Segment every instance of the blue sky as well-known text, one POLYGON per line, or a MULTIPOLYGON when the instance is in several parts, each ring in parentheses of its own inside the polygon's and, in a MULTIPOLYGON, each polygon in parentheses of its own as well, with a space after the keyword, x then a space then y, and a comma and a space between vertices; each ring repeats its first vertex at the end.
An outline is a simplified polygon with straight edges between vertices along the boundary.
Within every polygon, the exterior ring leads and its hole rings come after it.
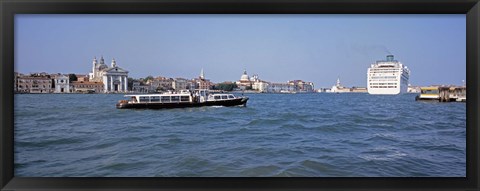
POLYGON ((88 74, 91 70, 93 58, 103 56, 109 66, 113 57, 117 60, 117 65, 129 71, 129 77, 138 78, 150 75, 157 76, 195 78, 204 69, 206 77, 214 82, 235 81, 239 79, 245 68, 249 75, 258 74, 261 79, 273 82, 284 82, 297 79, 314 82, 316 88, 333 86, 338 76, 344 86, 359 86, 366 87, 366 70, 374 61, 385 59, 387 54, 394 54, 395 58, 409 67, 411 71, 410 83, 414 85, 453 84, 461 84, 466 77, 466 19, 464 14, 454 15, 57 15, 22 15, 15 15, 15 71, 23 73, 39 72, 58 73, 79 73, 88 74))

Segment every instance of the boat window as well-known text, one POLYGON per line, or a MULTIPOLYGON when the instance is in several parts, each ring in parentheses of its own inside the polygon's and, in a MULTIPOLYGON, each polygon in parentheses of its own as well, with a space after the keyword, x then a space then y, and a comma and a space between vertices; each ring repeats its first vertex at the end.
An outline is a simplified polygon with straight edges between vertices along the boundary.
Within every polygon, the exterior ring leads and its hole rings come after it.
POLYGON ((181 96, 181 100, 182 102, 187 101, 189 101, 189 96, 181 96))
POLYGON ((421 93, 424 94, 437 94, 440 92, 437 90, 421 90, 421 93))
POLYGON ((152 96, 151 99, 152 102, 159 102, 160 100, 160 96, 152 96))
POLYGON ((222 95, 222 99, 227 99, 227 95, 222 95))
POLYGON ((219 100, 220 98, 220 96, 214 96, 215 101, 216 100, 219 100))
POLYGON ((178 102, 180 100, 179 97, 180 96, 171 96, 171 101, 174 102, 178 102))
POLYGON ((232 95, 227 96, 231 99, 234 99, 234 96, 232 95))
POLYGON ((162 96, 161 98, 161 102, 170 102, 170 96, 162 96))
POLYGON ((144 96, 140 96, 140 102, 149 102, 149 97, 144 96))

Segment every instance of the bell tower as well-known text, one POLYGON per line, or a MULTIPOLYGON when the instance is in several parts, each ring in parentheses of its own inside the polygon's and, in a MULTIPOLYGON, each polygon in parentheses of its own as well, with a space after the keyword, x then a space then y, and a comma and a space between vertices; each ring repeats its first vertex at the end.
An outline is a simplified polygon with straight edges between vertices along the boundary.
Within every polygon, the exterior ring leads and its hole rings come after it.
POLYGON ((93 80, 94 79, 96 75, 96 72, 97 60, 95 56, 92 63, 92 72, 90 73, 89 80, 93 80))
POLYGON ((114 58, 113 58, 111 63, 111 67, 114 68, 116 67, 116 62, 114 58))

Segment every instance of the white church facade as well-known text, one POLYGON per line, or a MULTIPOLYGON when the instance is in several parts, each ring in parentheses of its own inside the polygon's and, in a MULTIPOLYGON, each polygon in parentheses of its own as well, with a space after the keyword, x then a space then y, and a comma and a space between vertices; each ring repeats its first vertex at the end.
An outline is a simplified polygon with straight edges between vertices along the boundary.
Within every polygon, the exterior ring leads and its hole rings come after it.
POLYGON ((89 81, 96 82, 103 82, 104 86, 104 93, 123 93, 128 92, 127 86, 128 82, 128 71, 125 70, 117 66, 115 59, 113 59, 110 67, 106 65, 102 56, 99 63, 98 63, 96 58, 94 58, 92 66, 92 71, 89 75, 89 81))
POLYGON ((70 93, 70 86, 69 77, 65 75, 59 75, 54 77, 55 87, 54 93, 70 93))

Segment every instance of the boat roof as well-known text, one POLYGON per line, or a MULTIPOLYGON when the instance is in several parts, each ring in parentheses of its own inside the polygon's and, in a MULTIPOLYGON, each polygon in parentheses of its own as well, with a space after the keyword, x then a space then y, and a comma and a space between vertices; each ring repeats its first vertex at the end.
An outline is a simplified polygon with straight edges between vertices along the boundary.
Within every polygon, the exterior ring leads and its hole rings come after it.
POLYGON ((419 89, 424 90, 438 90, 439 87, 431 86, 427 87, 422 87, 419 89))
POLYGON ((136 94, 124 95, 124 97, 142 96, 188 96, 191 94, 187 93, 179 93, 175 94, 136 94))
POLYGON ((419 89, 424 90, 436 90, 443 89, 441 90, 447 89, 451 90, 462 89, 466 89, 466 87, 460 86, 429 86, 427 87, 422 87, 419 89))
POLYGON ((216 93, 212 94, 208 94, 211 95, 233 95, 235 94, 227 93, 216 93))

